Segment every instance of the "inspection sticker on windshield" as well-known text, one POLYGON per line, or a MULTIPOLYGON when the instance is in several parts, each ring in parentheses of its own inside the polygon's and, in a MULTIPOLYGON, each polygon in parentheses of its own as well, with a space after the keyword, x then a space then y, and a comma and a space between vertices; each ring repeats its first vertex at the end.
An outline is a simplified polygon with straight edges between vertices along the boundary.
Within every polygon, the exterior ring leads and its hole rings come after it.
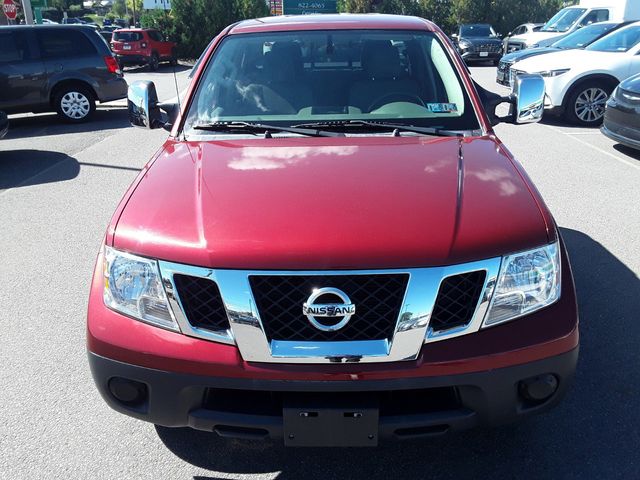
POLYGON ((450 113, 458 111, 456 103, 426 103, 426 107, 430 112, 437 113, 450 113))

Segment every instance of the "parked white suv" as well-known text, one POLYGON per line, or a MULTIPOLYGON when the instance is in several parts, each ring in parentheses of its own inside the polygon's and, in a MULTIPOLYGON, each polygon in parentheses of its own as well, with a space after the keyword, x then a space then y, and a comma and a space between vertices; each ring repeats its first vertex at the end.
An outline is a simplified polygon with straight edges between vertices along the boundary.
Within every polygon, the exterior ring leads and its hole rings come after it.
POLYGON ((640 22, 636 22, 628 26, 615 31, 590 45, 583 50, 570 50, 531 57, 517 63, 515 68, 510 69, 512 76, 522 73, 538 73, 544 77, 546 89, 545 108, 553 110, 557 113, 563 113, 566 119, 572 123, 588 126, 595 126, 601 123, 604 115, 606 102, 613 90, 622 80, 640 72, 640 22))

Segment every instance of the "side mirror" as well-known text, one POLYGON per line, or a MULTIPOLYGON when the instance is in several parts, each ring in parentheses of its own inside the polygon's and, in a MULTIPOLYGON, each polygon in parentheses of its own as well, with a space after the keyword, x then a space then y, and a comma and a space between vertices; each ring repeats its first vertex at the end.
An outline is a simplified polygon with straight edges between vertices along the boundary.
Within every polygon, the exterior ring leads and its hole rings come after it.
POLYGON ((131 125, 144 128, 151 129, 162 127, 164 124, 158 102, 157 92, 153 81, 136 81, 131 84, 128 89, 128 112, 131 125))
POLYGON ((522 124, 539 122, 543 118, 544 109, 545 83, 543 77, 537 74, 517 74, 514 80, 513 97, 511 110, 512 116, 512 120, 514 124, 522 124))
POLYGON ((456 42, 458 41, 459 37, 460 36, 456 33, 452 33, 451 35, 451 39, 456 42))
POLYGON ((511 37, 513 32, 509 31, 511 32, 507 32, 509 33, 505 36, 510 37, 511 37))
POLYGON ((492 126, 502 123, 522 124, 539 122, 541 120, 544 112, 544 105, 545 87, 544 80, 539 74, 520 74, 515 77, 513 89, 512 93, 508 96, 502 96, 487 90, 482 87, 474 81, 474 84, 492 126), (506 116, 499 116, 495 111, 503 104, 509 104, 509 114, 506 116))

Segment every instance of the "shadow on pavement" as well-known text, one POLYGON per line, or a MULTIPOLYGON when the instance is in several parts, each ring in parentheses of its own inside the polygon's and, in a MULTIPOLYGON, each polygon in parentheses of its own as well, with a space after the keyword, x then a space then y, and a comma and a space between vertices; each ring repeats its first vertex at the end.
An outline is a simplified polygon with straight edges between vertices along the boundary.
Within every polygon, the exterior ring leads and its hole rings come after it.
POLYGON ((478 429, 428 441, 385 444, 377 449, 286 449, 278 443, 262 443, 224 440, 211 433, 157 426, 156 430, 162 442, 177 456, 195 466, 211 470, 213 477, 199 476, 194 480, 214 480, 217 472, 237 474, 254 474, 281 472, 277 479, 382 478, 597 478, 637 478, 637 447, 640 443, 640 418, 637 413, 640 402, 640 379, 638 339, 640 335, 640 282, 637 275, 601 245, 585 234, 571 229, 561 229, 569 252, 577 287, 581 320, 581 355, 574 385, 563 402, 551 412, 528 420, 521 424, 492 429, 478 429))
POLYGON ((13 150, 11 151, 0 151, 0 191, 11 188, 63 181, 75 178, 80 170, 80 165, 75 159, 63 153, 37 150, 13 150))
POLYGON ((635 149, 625 146, 621 144, 615 144, 613 147, 616 151, 632 159, 640 161, 640 150, 635 149))
POLYGON ((5 140, 78 133, 124 128, 130 126, 126 106, 105 104, 98 107, 92 118, 88 122, 74 124, 64 122, 54 113, 50 113, 26 116, 10 117, 9 131, 5 140))
POLYGON ((89 162, 79 162, 74 158, 59 152, 35 150, 13 150, 4 152, 0 150, 0 192, 6 189, 27 186, 70 180, 78 176, 81 167, 114 169, 137 172, 141 170, 140 168, 89 162))

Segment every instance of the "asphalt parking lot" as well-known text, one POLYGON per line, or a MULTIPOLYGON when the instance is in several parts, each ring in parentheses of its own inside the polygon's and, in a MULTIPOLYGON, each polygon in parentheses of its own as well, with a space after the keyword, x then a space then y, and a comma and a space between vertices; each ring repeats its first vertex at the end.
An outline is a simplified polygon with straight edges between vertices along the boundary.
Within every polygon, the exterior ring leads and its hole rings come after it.
MULTIPOLYGON (((556 218, 567 244, 577 285, 581 322, 581 356, 574 385, 564 402, 551 412, 515 426, 469 432, 429 441, 381 445, 380 449, 284 449, 281 445, 224 440, 207 433, 156 427, 110 411, 93 386, 86 359, 84 321, 90 277, 106 224, 123 192, 166 137, 165 130, 147 132, 129 127, 123 101, 99 107, 94 123, 72 126, 59 123, 54 114, 12 116, 10 134, 0 142, 0 371, 0 479, 64 478, 243 479, 418 478, 443 479, 480 478, 637 478, 640 465, 640 387, 640 280, 640 153, 616 145, 597 130, 569 127, 552 118, 530 126, 498 125, 497 133, 528 171, 556 218)), ((140 69, 128 71, 127 80, 150 79, 156 81, 161 100, 175 96, 174 80, 169 67, 152 74, 140 69)), ((473 75, 483 86, 497 90, 494 67, 473 67, 473 75)), ((183 87, 188 71, 181 68, 177 82, 183 87)))

